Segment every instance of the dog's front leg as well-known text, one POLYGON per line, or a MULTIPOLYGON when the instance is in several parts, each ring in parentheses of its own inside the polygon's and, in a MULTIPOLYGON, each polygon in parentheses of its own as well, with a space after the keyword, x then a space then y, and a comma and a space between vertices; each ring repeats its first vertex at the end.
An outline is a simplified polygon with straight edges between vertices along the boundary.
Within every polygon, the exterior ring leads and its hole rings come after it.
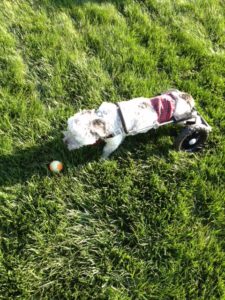
POLYGON ((116 150, 122 142, 124 140, 125 136, 121 134, 119 134, 114 137, 105 139, 106 144, 103 149, 103 152, 101 158, 106 159, 108 158, 110 154, 116 150))

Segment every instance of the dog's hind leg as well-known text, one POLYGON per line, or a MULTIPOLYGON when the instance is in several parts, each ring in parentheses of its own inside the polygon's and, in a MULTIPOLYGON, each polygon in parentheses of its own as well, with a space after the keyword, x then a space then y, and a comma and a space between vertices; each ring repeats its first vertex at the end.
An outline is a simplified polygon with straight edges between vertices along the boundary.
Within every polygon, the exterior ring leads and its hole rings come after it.
POLYGON ((103 152, 101 158, 106 159, 108 158, 110 154, 116 150, 122 142, 124 140, 125 136, 121 134, 120 134, 110 138, 108 138, 105 140, 106 144, 103 149, 103 152))

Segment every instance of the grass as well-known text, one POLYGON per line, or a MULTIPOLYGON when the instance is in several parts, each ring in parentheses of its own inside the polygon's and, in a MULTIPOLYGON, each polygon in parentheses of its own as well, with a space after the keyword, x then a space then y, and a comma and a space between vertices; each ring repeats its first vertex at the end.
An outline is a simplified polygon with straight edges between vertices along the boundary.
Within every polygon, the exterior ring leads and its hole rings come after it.
POLYGON ((0 156, 0 217, 1 241, 0 264, 0 299, 163 299, 225 299, 225 244, 224 239, 225 217, 225 141, 225 101, 225 13, 223 0, 193 1, 120 0, 116 1, 35 0, 19 1, 3 0, 0 4, 0 135, 1 139, 0 156), (196 99, 197 107, 213 128, 203 153, 192 155, 173 151, 173 138, 178 133, 175 127, 167 127, 128 139, 124 143, 109 161, 99 162, 101 147, 89 147, 68 153, 61 141, 61 131, 66 127, 66 119, 79 109, 97 107, 103 101, 117 101, 143 95, 149 97, 172 87, 187 91, 196 99), (47 165, 53 159, 64 161, 65 171, 57 177, 49 173, 47 165))

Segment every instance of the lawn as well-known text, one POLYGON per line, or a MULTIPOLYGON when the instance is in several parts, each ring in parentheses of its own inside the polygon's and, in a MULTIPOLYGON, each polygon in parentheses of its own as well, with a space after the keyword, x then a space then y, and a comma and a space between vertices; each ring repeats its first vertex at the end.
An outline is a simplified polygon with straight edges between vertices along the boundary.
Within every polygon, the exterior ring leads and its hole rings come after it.
POLYGON ((206 300, 225 299, 225 56, 225 0, 196 1, 124 0, 87 1, 65 0, 1 0, 0 5, 0 240, 0 299, 83 299, 138 300, 197 299, 206 300), (213 128, 206 145, 202 153, 190 154, 174 151, 173 142, 180 129, 173 126, 163 127, 158 130, 128 138, 108 161, 99 161, 102 146, 86 147, 69 153, 62 142, 62 131, 66 126, 66 119, 81 108, 96 108, 104 101, 116 102, 140 96, 151 97, 169 88, 177 88, 193 95, 198 110, 213 128), (53 158, 64 162, 64 171, 58 175, 51 174, 47 166, 53 158))

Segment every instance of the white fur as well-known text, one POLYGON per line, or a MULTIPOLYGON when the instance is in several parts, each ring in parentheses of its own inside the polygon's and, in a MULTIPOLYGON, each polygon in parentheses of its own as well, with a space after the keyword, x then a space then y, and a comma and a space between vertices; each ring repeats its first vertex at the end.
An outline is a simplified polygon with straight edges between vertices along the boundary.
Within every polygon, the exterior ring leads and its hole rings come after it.
MULTIPOLYGON (((94 144, 100 139, 105 141, 106 143, 103 150, 102 158, 108 158, 110 154, 117 149, 127 135, 132 135, 147 131, 158 126, 157 120, 158 118, 157 114, 150 104, 149 98, 140 97, 126 101, 120 102, 120 106, 126 119, 127 128, 129 132, 128 134, 125 133, 123 127, 118 111, 118 107, 112 103, 103 102, 97 110, 84 110, 76 114, 68 119, 68 126, 67 131, 64 132, 64 142, 66 143, 69 150, 77 149, 83 146, 94 144)), ((194 100, 190 95, 176 90, 169 91, 176 99, 176 107, 174 113, 174 117, 181 117, 187 113, 189 113, 194 105, 194 100)))

